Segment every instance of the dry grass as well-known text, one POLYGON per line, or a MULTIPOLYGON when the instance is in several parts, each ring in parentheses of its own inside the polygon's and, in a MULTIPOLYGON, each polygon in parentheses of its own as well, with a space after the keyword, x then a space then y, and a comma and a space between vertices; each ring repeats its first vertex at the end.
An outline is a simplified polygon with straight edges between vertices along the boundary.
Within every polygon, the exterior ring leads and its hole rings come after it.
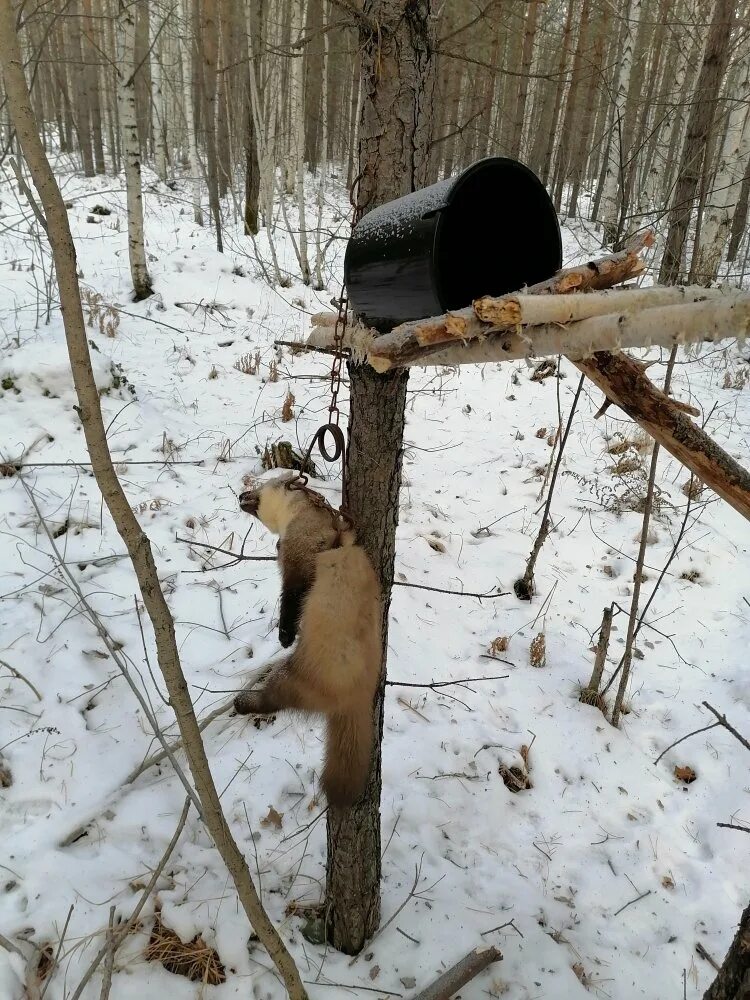
POLYGON ((269 369, 269 373, 268 380, 273 383, 277 382, 279 379, 278 363, 275 359, 270 362, 269 369))
POLYGON ((725 389, 730 389, 743 390, 750 382, 750 366, 730 371, 726 370, 722 386, 725 389))
POLYGON ((145 952, 145 960, 159 962, 169 972, 182 976, 192 981, 212 985, 220 985, 226 981, 226 973, 217 951, 206 944, 200 934, 185 944, 175 932, 164 925, 157 910, 150 939, 145 952))
POLYGON ((540 632, 532 641, 530 645, 529 654, 530 665, 536 668, 542 668, 546 666, 546 640, 544 632, 540 632))
POLYGON ((623 454, 610 470, 611 475, 616 476, 624 476, 642 469, 642 461, 639 455, 623 454))
POLYGON ((692 501, 696 501, 700 499, 706 486, 697 476, 691 475, 689 479, 682 485, 681 489, 682 493, 692 501))
POLYGON ((290 422, 294 417, 294 411, 295 397, 289 388, 288 390, 282 406, 281 417, 282 422, 290 422))
POLYGON ((244 374, 253 375, 257 375, 260 367, 260 352, 256 351, 254 354, 248 353, 242 355, 234 362, 234 368, 244 374))
POLYGON ((510 641, 510 636, 499 636, 492 640, 488 649, 489 654, 493 656, 506 652, 508 649, 510 641))
POLYGON ((595 706, 606 716, 608 708, 604 696, 598 691, 588 687, 582 687, 579 694, 579 701, 584 704, 595 706))

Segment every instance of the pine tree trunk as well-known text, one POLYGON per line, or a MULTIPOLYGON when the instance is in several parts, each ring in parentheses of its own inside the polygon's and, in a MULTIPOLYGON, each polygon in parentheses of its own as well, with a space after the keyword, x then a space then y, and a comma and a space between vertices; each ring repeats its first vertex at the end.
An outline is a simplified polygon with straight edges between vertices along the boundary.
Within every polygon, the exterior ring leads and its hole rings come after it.
POLYGON ((716 978, 709 989, 704 993, 703 1000, 746 1000, 750 995, 750 905, 748 905, 742 915, 735 937, 716 978))
POLYGON ((545 185, 552 171, 553 156, 555 145, 555 141, 565 88, 565 72, 567 64, 571 33, 576 0, 568 0, 568 4, 560 51, 560 58, 557 73, 557 83, 551 120, 547 134, 547 144, 541 158, 541 167, 540 178, 545 185))
POLYGON ((573 151, 570 174, 572 181, 567 213, 569 217, 576 217, 578 210, 578 201, 586 167, 591 155, 591 137, 594 121, 595 102, 597 94, 596 84, 601 68, 604 43, 604 18, 599 17, 593 27, 594 37, 591 59, 592 74, 588 84, 586 102, 583 108, 576 145, 573 151))
POLYGON ((94 156, 94 166, 96 174, 104 174, 106 170, 102 130, 102 120, 99 84, 99 73, 101 58, 101 49, 97 52, 97 40, 99 36, 98 24, 92 15, 92 0, 83 0, 83 11, 85 18, 82 34, 84 40, 83 51, 86 64, 85 70, 88 80, 87 87, 89 99, 91 130, 91 138, 94 156))
POLYGON ((71 11, 71 16, 67 23, 67 29, 69 33, 69 43, 72 61, 75 107, 75 120, 78 136, 84 174, 87 178, 93 176, 95 172, 91 138, 91 127, 89 93, 89 72, 84 60, 81 29, 82 19, 80 5, 75 1, 71 11))
POLYGON ((136 7, 130 0, 118 0, 118 100, 123 157, 125 169, 128 227, 128 244, 130 268, 135 300, 140 300, 152 294, 151 280, 148 271, 145 252, 140 153, 135 90, 135 63, 136 7))
POLYGON ((566 102, 565 113, 555 167, 554 202, 558 210, 562 202, 563 188, 568 176, 569 164, 571 152, 574 147, 574 122, 578 112, 578 94, 584 66, 584 55, 587 44, 591 5, 591 0, 582 0, 579 30, 571 74, 571 79, 566 102))
MULTIPOLYGON (((334 947, 347 953, 356 954, 377 928, 380 918, 380 827, 381 749, 388 620, 398 516, 407 374, 401 371, 381 377, 366 365, 349 364, 350 401, 347 504, 357 526, 359 540, 370 556, 381 581, 384 598, 382 678, 373 707, 377 729, 370 780, 362 798, 351 810, 328 810, 328 854, 326 896, 329 938, 334 947)), ((428 169, 433 109, 433 13, 431 0, 365 0, 360 28, 363 98, 359 161, 361 177, 357 203, 363 211, 421 187, 428 169)))
POLYGON ((702 168, 710 133, 716 121, 716 101, 729 57, 729 42, 735 7, 733 0, 715 0, 703 61, 696 86, 672 204, 670 224, 659 276, 659 284, 673 284, 678 282, 688 230, 702 174, 702 168))

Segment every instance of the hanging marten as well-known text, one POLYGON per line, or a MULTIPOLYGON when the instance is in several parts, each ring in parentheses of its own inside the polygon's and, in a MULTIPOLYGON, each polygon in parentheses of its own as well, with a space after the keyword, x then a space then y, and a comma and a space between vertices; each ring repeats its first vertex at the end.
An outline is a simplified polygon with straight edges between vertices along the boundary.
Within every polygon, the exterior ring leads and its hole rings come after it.
POLYGON ((323 498, 306 489, 290 489, 288 481, 276 479, 240 494, 240 509, 252 514, 279 537, 278 552, 282 578, 279 636, 282 646, 289 647, 299 632, 297 647, 286 658, 273 666, 270 677, 259 691, 246 690, 237 695, 234 704, 239 714, 266 714, 288 709, 323 714, 326 718, 325 762, 321 783, 331 807, 350 806, 362 794, 368 777, 373 739, 373 702, 381 666, 381 595, 378 579, 364 550, 357 543, 351 524, 325 504, 323 498))

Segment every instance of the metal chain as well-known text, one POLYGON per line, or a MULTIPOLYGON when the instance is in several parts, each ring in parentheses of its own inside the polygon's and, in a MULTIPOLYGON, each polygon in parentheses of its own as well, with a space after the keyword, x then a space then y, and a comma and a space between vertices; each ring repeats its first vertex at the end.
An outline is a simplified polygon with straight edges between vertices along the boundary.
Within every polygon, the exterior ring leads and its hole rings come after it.
MULTIPOLYGON (((349 307, 346 285, 342 283, 333 335, 333 357, 329 379, 331 397, 328 410, 329 420, 316 431, 305 454, 299 474, 287 483, 287 489, 300 489, 314 496, 307 486, 308 478, 305 472, 313 449, 317 442, 319 452, 326 462, 332 463, 341 459, 342 467, 342 480, 341 503, 339 511, 334 511, 326 501, 322 502, 335 514, 341 514, 352 527, 353 521, 347 511, 347 492, 346 447, 344 433, 340 426, 340 412, 338 404, 338 396, 341 385, 343 361, 349 357, 351 352, 343 346, 349 318, 349 307), (332 436, 333 450, 329 451, 326 445, 326 435, 332 436)), ((364 206, 359 205, 357 196, 361 175, 353 181, 349 193, 350 203, 352 207, 351 226, 352 232, 364 212, 364 206)))

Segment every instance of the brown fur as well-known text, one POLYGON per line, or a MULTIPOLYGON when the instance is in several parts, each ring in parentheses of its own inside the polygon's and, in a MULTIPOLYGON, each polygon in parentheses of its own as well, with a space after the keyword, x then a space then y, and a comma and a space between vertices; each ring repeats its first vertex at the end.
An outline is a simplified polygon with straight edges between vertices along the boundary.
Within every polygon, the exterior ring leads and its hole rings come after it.
POLYGON ((381 666, 381 595, 377 577, 364 550, 356 544, 355 534, 332 510, 319 507, 305 491, 286 489, 283 483, 272 482, 240 496, 240 505, 280 536, 279 557, 282 573, 282 620, 279 627, 282 644, 290 645, 297 631, 300 636, 295 650, 275 666, 262 690, 241 692, 234 701, 240 714, 265 714, 287 709, 323 714, 327 719, 325 764, 321 782, 330 806, 347 807, 360 797, 368 778, 373 737, 373 702, 381 666))

